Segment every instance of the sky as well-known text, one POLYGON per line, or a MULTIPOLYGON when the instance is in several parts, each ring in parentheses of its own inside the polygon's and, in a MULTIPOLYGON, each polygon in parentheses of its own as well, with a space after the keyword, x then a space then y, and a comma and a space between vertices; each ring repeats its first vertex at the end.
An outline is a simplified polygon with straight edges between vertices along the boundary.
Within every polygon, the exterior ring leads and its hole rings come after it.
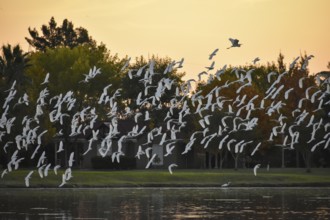
POLYGON ((1 45, 9 43, 13 45, 20 44, 24 51, 28 51, 30 48, 24 37, 29 37, 28 28, 36 28, 40 33, 40 28, 43 24, 47 24, 53 15, 59 26, 65 18, 73 22, 75 27, 84 27, 98 43, 103 42, 113 54, 117 54, 121 58, 128 56, 134 58, 142 55, 146 57, 153 55, 161 57, 169 57, 175 60, 185 59, 183 69, 186 73, 186 79, 194 78, 212 62, 208 58, 210 53, 218 47, 219 51, 214 59, 216 70, 225 65, 241 65, 250 64, 254 58, 259 57, 262 64, 276 60, 280 52, 284 54, 286 64, 290 63, 301 54, 314 55, 309 66, 311 74, 327 69, 327 64, 330 60, 330 0, 97 0, 93 1, 85 0, 59 0, 55 1, 43 0, 0 0, 0 24, 1 28, 0 41, 1 45), (240 48, 225 49, 231 45, 229 38, 239 39, 242 44, 240 48))

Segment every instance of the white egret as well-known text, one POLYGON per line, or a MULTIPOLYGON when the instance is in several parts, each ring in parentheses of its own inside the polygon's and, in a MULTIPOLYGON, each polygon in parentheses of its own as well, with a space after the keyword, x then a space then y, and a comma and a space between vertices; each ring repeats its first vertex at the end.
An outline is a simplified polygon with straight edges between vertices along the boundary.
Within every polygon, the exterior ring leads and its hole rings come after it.
POLYGON ((25 183, 26 187, 29 187, 30 185, 30 181, 31 177, 34 172, 35 171, 30 171, 25 178, 25 183))
POLYGON ((177 167, 179 165, 172 163, 174 164, 170 164, 168 167, 169 173, 172 175, 173 174, 172 169, 173 167, 177 167))
POLYGON ((215 61, 213 61, 210 66, 206 67, 205 68, 209 71, 214 69, 215 61))
POLYGON ((260 58, 258 57, 257 57, 251 62, 255 65, 259 60, 260 62, 260 58))
POLYGON ((223 184, 220 186, 223 188, 229 187, 229 186, 231 183, 232 182, 228 182, 223 184))
POLYGON ((216 55, 219 50, 218 48, 214 50, 209 56, 209 60, 213 60, 211 59, 216 55))
POLYGON ((149 161, 148 162, 145 168, 146 169, 148 169, 154 160, 156 158, 157 154, 153 154, 153 155, 149 161))
POLYGON ((44 176, 47 177, 48 176, 48 172, 50 168, 51 164, 50 162, 45 168, 44 171, 44 176))
POLYGON ((239 47, 243 44, 239 44, 239 40, 237 39, 229 38, 229 42, 230 41, 232 45, 226 49, 229 49, 233 47, 239 47))
POLYGON ((53 170, 55 174, 56 176, 57 174, 58 169, 62 166, 59 165, 55 165, 57 166, 54 166, 53 170))
POLYGON ((49 75, 51 74, 47 73, 44 80, 41 84, 41 85, 49 83, 49 75))
POLYGON ((201 80, 202 75, 207 75, 209 74, 205 71, 201 72, 198 74, 198 81, 202 81, 201 80))
POLYGON ((255 176, 257 176, 257 169, 259 169, 261 165, 262 164, 258 164, 254 166, 253 171, 255 176))
POLYGON ((73 166, 73 162, 75 161, 74 158, 74 152, 71 152, 68 163, 68 166, 71 167, 73 166))

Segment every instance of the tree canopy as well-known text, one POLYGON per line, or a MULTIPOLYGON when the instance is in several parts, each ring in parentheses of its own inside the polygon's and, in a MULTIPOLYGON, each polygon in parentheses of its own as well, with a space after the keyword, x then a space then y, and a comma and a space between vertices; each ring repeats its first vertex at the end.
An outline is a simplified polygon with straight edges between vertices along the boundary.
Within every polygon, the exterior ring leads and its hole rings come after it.
POLYGON ((107 123, 111 129, 110 136, 114 140, 118 137, 118 122, 131 122, 132 130, 129 135, 143 137, 149 140, 141 145, 147 148, 154 144, 170 142, 167 147, 185 148, 180 157, 188 159, 192 153, 191 149, 194 144, 194 155, 205 155, 205 167, 222 167, 223 162, 234 163, 237 169, 240 161, 246 165, 268 160, 271 153, 283 149, 303 155, 305 164, 309 167, 311 159, 311 149, 317 153, 321 151, 317 146, 330 143, 330 137, 325 134, 330 126, 329 117, 330 92, 329 72, 323 72, 313 76, 309 75, 307 64, 312 56, 299 56, 289 65, 284 64, 284 56, 280 54, 276 63, 246 65, 237 67, 229 67, 225 66, 218 70, 211 67, 199 74, 199 80, 191 79, 183 82, 184 73, 180 72, 184 59, 176 62, 170 58, 161 58, 153 56, 150 60, 140 56, 133 62, 127 57, 121 59, 116 55, 112 55, 105 45, 98 45, 83 27, 76 28, 66 18, 59 27, 52 16, 50 23, 41 27, 41 34, 35 29, 28 28, 31 38, 25 38, 36 51, 25 54, 19 46, 3 45, 0 59, 1 89, 6 92, 0 93, 1 115, 0 128, 5 141, 24 140, 23 145, 31 151, 36 145, 27 139, 26 129, 33 127, 40 132, 46 132, 43 137, 46 144, 52 144, 55 135, 61 133, 70 147, 75 137, 85 131, 95 134, 94 121, 107 123), (10 130, 14 121, 25 121, 27 127, 17 126, 10 130), (203 75, 207 76, 207 82, 201 80, 203 75), (197 85, 196 91, 192 92, 193 85, 197 85), (153 135, 160 136, 153 140, 153 135))
POLYGON ((23 52, 23 51, 19 45, 16 45, 13 47, 9 44, 2 46, 2 53, 0 57, 0 73, 2 78, 4 78, 5 82, 9 84, 10 84, 15 80, 19 81, 20 83, 24 78, 24 73, 23 75, 24 70, 29 64, 28 65, 29 62, 28 53, 23 52))
POLYGON ((31 29, 29 26, 28 30, 31 38, 25 37, 25 38, 30 45, 38 51, 44 51, 48 48, 55 48, 59 46, 63 46, 73 48, 79 45, 86 44, 92 48, 96 48, 96 43, 88 33, 86 29, 82 27, 75 28, 72 22, 67 19, 64 19, 61 26, 58 26, 53 16, 50 20, 48 25, 42 25, 41 30, 41 35, 35 28, 31 29))

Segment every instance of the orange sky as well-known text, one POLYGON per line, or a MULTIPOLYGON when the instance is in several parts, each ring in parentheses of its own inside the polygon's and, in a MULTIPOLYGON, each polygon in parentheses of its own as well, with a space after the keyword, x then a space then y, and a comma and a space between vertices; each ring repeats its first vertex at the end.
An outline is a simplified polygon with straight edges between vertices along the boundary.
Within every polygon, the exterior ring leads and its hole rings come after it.
POLYGON ((20 44, 24 50, 28 51, 29 47, 24 38, 28 35, 28 27, 35 27, 40 30, 41 25, 47 23, 53 15, 59 24, 66 18, 74 23, 75 27, 82 26, 88 30, 90 34, 96 41, 105 43, 112 53, 117 53, 121 57, 127 55, 133 57, 141 55, 146 56, 156 54, 162 57, 168 56, 176 60, 185 58, 184 69, 187 73, 187 78, 194 78, 210 64, 207 56, 216 48, 220 49, 215 59, 217 68, 221 68, 224 64, 241 65, 249 63, 256 57, 260 57, 262 63, 276 60, 280 51, 284 54, 286 63, 290 63, 293 59, 306 51, 308 55, 312 54, 316 57, 310 61, 310 68, 312 73, 327 69, 327 64, 330 59, 330 0, 97 0, 93 1, 81 0, 59 0, 55 1, 39 0, 20 1, 16 0, 0 0, 0 24, 2 28, 0 36, 0 43, 20 44), (240 39, 243 47, 239 48, 226 49, 230 44, 228 37, 240 39))

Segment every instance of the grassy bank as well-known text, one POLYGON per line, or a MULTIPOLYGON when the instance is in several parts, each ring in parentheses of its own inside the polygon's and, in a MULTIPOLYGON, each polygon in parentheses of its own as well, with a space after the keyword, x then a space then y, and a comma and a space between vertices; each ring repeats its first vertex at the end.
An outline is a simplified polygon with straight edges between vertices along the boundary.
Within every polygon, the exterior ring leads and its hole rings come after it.
MULTIPOLYGON (((257 177, 253 175, 253 169, 248 169, 235 171, 231 169, 217 170, 175 170, 172 176, 167 170, 141 170, 119 171, 93 171, 73 170, 73 177, 63 187, 141 187, 158 186, 162 187, 181 186, 188 186, 197 187, 210 186, 217 187, 225 183, 230 181, 232 187, 251 186, 330 186, 330 169, 325 168, 313 169, 311 173, 306 173, 304 169, 272 169, 268 171, 259 168, 257 177)), ((51 171, 47 177, 41 178, 36 170, 31 177, 30 182, 30 187, 57 187, 61 184, 63 171, 59 171, 57 176, 51 171)), ((9 187, 25 187, 25 177, 30 170, 18 170, 5 175, 0 181, 0 187, 4 188, 9 187)))

